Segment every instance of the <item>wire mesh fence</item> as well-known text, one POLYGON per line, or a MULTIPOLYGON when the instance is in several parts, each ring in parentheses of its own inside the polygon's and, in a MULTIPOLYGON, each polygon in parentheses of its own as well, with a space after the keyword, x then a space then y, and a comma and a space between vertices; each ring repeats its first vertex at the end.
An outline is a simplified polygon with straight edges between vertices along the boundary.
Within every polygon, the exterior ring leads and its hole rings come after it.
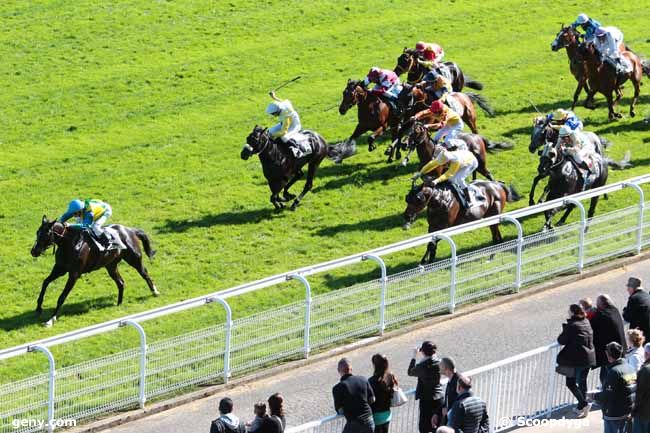
MULTIPOLYGON (((172 394, 200 384, 225 382, 230 375, 241 375, 283 361, 307 356, 310 352, 357 338, 382 333, 383 329, 445 311, 452 311, 455 306, 495 294, 517 290, 523 286, 554 276, 581 270, 585 266, 622 255, 637 252, 642 245, 650 245, 650 215, 639 205, 618 210, 549 230, 523 236, 520 223, 512 216, 509 220, 518 227, 518 238, 456 256, 456 242, 450 238, 452 257, 340 289, 312 297, 309 283, 303 278, 307 292, 304 300, 231 321, 232 312, 225 299, 219 299, 229 313, 226 322, 146 344, 119 353, 57 369, 55 377, 54 407, 48 408, 48 375, 39 374, 25 380, 0 385, 0 433, 40 431, 34 427, 15 428, 11 420, 66 418, 84 420, 115 411, 134 408, 148 400, 172 394)), ((505 397, 500 388, 490 388, 493 414, 535 414, 566 401, 566 390, 549 376, 539 377, 537 371, 547 371, 552 363, 551 351, 545 355, 528 358, 511 365, 508 374, 516 377, 519 388, 510 389, 511 395, 520 396, 533 387, 553 396, 553 401, 505 397)), ((511 379, 498 369, 477 377, 477 389, 483 390, 483 383, 507 383, 511 379)), ((410 416, 408 407, 400 410, 392 422, 397 425, 410 416)), ((385 264, 381 258, 376 259, 385 271, 385 264)), ((421 242, 416 247, 424 248, 421 242)))

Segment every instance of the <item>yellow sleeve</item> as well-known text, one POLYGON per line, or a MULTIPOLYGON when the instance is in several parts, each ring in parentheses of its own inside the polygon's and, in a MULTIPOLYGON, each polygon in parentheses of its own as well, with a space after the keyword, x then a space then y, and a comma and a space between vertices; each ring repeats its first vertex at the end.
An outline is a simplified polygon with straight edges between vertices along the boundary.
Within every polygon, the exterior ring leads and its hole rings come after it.
POLYGON ((451 109, 448 109, 447 112, 446 122, 445 123, 449 125, 454 125, 459 123, 461 119, 458 113, 451 109))
POLYGON ((440 176, 437 180, 440 183, 445 181, 456 174, 460 168, 461 164, 455 161, 450 163, 448 170, 440 176))
POLYGON ((419 64, 423 65, 424 66, 429 68, 433 68, 434 64, 434 61, 431 61, 419 60, 419 64))
POLYGON ((421 168, 420 173, 424 175, 425 174, 433 170, 439 166, 440 166, 440 164, 437 159, 433 159, 424 166, 421 168))
POLYGON ((291 117, 287 116, 284 120, 282 124, 282 127, 279 133, 280 136, 282 136, 286 134, 291 124, 291 117))

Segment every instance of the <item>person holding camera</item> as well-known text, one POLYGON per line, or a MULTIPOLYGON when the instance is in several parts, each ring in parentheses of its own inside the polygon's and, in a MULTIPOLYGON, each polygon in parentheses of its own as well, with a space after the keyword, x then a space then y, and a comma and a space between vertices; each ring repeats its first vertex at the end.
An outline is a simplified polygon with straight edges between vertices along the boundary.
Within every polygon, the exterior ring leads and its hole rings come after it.
POLYGON ((440 361, 436 355, 437 347, 430 341, 424 341, 419 348, 414 349, 412 358, 408 368, 408 376, 417 377, 417 383, 415 395, 415 399, 419 401, 419 433, 425 433, 434 432, 442 418, 442 410, 445 396, 443 388, 440 382, 441 376, 440 361), (422 356, 421 361, 417 361, 418 353, 422 356))

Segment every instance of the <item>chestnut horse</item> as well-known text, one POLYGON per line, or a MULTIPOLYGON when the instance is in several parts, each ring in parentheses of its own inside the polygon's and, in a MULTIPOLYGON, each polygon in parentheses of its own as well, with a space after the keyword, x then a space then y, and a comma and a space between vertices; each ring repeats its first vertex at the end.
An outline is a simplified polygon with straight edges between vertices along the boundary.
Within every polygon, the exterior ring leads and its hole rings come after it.
MULTIPOLYGON (((408 72, 407 79, 407 83, 412 84, 419 83, 430 70, 430 69, 422 65, 417 61, 420 57, 416 50, 405 48, 403 52, 398 58, 394 71, 398 76, 408 72)), ((443 62, 444 67, 449 71, 449 78, 452 84, 453 91, 458 92, 462 91, 465 86, 477 90, 483 90, 483 84, 477 81, 472 80, 465 76, 459 66, 453 62, 443 62)), ((446 76, 440 67, 435 69, 443 75, 446 76)))
MULTIPOLYGON (((425 183, 419 187, 414 185, 406 197, 407 208, 404 212, 405 229, 410 226, 419 212, 427 207, 428 233, 434 232, 465 223, 500 214, 503 212, 507 202, 518 201, 520 197, 515 189, 497 181, 475 181, 471 185, 483 198, 481 203, 464 210, 460 205, 452 187, 445 182, 435 186, 429 186, 425 183)), ((437 241, 430 241, 420 264, 432 263, 436 255, 437 241)), ((494 245, 503 241, 498 224, 490 225, 494 245)))
POLYGON ((569 26, 567 27, 562 26, 561 29, 551 44, 552 51, 556 52, 565 47, 567 53, 571 73, 578 82, 577 88, 574 93, 571 110, 574 110, 583 87, 587 94, 587 98, 584 103, 585 108, 595 108, 595 104, 593 98, 594 94, 590 90, 587 81, 587 76, 586 65, 584 56, 581 52, 579 40, 579 33, 569 26))
POLYGON ((117 268, 120 261, 124 260, 139 273, 146 282, 153 295, 158 297, 159 293, 142 262, 143 254, 138 241, 142 242, 146 255, 151 259, 156 252, 152 249, 150 240, 143 230, 130 228, 116 224, 108 226, 116 231, 126 249, 113 249, 100 252, 94 246, 94 242, 87 236, 85 231, 56 221, 48 221, 44 215, 41 224, 36 234, 36 241, 31 250, 31 256, 37 257, 50 247, 55 246, 55 263, 50 273, 43 282, 41 290, 37 303, 36 313, 41 315, 43 301, 48 285, 53 281, 67 273, 68 278, 64 288, 58 299, 54 314, 43 324, 49 328, 55 322, 62 306, 75 284, 82 274, 89 273, 102 268, 106 268, 107 272, 117 285, 118 291, 118 299, 117 304, 121 305, 123 300, 124 282, 117 268))

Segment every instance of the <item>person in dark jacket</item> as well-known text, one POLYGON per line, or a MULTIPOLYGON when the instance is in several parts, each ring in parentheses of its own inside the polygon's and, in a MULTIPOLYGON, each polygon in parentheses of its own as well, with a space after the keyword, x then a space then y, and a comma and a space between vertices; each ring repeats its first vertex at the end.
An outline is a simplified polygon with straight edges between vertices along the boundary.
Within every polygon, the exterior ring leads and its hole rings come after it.
POLYGON ((399 386, 397 379, 394 374, 390 371, 388 360, 383 354, 375 354, 372 358, 374 373, 368 380, 375 396, 375 402, 371 404, 371 408, 375 427, 375 433, 388 433, 389 425, 391 418, 391 401, 395 387, 399 386))
POLYGON ((625 433, 626 427, 626 422, 632 411, 635 397, 636 381, 636 373, 632 367, 624 360, 622 346, 615 342, 611 342, 606 347, 606 352, 609 362, 607 375, 604 387, 602 391, 594 394, 593 398, 601 404, 605 428, 605 433, 625 433))
POLYGON ((611 342, 616 342, 622 345, 625 352, 626 348, 626 340, 623 319, 620 312, 614 305, 611 299, 608 295, 600 295, 597 299, 597 312, 590 321, 593 332, 593 341, 596 354, 596 367, 600 367, 600 382, 603 386, 606 375, 606 367, 608 363, 605 351, 605 346, 611 342))
POLYGON ((558 337, 557 342, 564 346, 557 356, 557 365, 569 369, 570 373, 566 375, 566 385, 578 401, 576 412, 580 418, 586 417, 591 407, 587 401, 585 395, 587 391, 587 378, 589 370, 597 362, 593 342, 593 331, 581 306, 577 304, 571 304, 569 311, 570 317, 563 326, 563 331, 558 337))
POLYGON ((281 394, 277 393, 271 395, 268 400, 269 413, 263 420, 258 433, 283 433, 286 426, 286 423, 283 406, 283 398, 281 394))
POLYGON ((245 424, 242 422, 232 413, 233 409, 233 401, 227 397, 220 400, 219 409, 220 416, 211 423, 210 433, 245 433, 246 431, 245 424))
POLYGON ((445 398, 442 411, 443 419, 443 424, 447 424, 447 414, 450 409, 458 397, 457 386, 459 374, 456 370, 455 361, 449 357, 441 358, 441 373, 448 378, 448 381, 445 390, 445 398))
POLYGON ((342 433, 374 433, 374 424, 370 404, 374 403, 375 399, 374 393, 368 381, 365 377, 352 375, 352 370, 350 362, 347 358, 343 358, 339 361, 337 369, 340 376, 340 382, 333 387, 334 404, 336 412, 345 416, 347 422, 342 433))
POLYGON ((442 407, 444 403, 444 392, 440 380, 440 362, 436 355, 437 346, 430 341, 424 341, 420 348, 414 349, 413 355, 408 368, 408 376, 417 377, 417 382, 415 395, 415 399, 419 401, 419 433, 428 433, 434 431, 437 426, 433 421, 437 424, 441 421, 442 413, 442 407), (419 352, 423 357, 420 362, 415 361, 419 352))
POLYGON ((449 412, 449 425, 455 432, 470 433, 489 433, 489 422, 486 404, 481 398, 474 396, 471 392, 471 380, 467 377, 459 374, 457 387, 458 397, 449 412))
POLYGON ((634 418, 634 428, 633 433, 650 433, 650 343, 645 345, 645 362, 641 368, 637 373, 637 384, 635 405, 632 414, 634 418))
POLYGON ((623 317, 630 325, 630 329, 637 329, 642 330, 645 336, 650 336, 650 294, 644 291, 642 287, 642 281, 638 278, 632 277, 628 279, 627 288, 629 296, 627 305, 623 311, 623 317))

